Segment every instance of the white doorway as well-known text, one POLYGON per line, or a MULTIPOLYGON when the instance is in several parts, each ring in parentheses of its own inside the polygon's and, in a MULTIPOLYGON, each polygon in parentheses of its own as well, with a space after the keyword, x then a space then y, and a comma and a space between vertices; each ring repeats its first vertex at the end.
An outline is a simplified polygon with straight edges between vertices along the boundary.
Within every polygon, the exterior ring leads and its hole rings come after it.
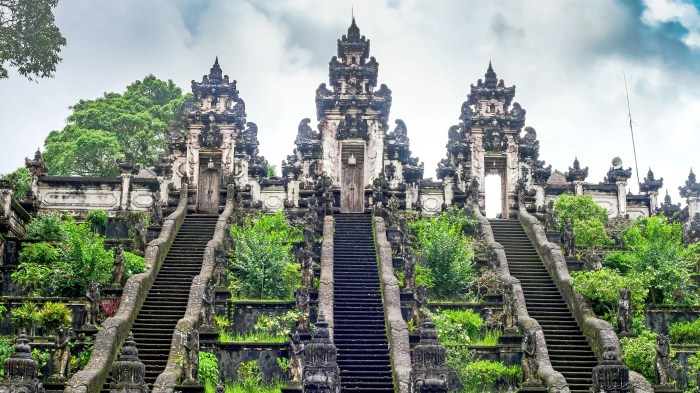
POLYGON ((486 217, 489 218, 496 218, 503 213, 503 197, 502 193, 503 189, 503 184, 501 175, 497 174, 488 174, 485 179, 485 198, 484 198, 486 217))

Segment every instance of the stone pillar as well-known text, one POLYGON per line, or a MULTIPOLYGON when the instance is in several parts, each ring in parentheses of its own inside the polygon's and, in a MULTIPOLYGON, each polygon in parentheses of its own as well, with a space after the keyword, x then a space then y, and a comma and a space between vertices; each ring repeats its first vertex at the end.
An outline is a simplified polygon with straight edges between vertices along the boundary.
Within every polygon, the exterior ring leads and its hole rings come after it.
POLYGON ((121 210, 125 211, 129 209, 129 201, 130 185, 130 181, 134 174, 138 173, 138 167, 134 164, 132 154, 127 154, 123 162, 116 163, 120 172, 122 181, 122 189, 120 205, 121 210))
POLYGON ((29 343, 26 333, 23 329, 15 345, 15 352, 12 356, 5 360, 4 367, 4 377, 2 383, 0 383, 0 393, 41 393, 45 391, 38 379, 38 365, 31 355, 32 350, 28 343, 29 343))
POLYGON ((688 213, 689 221, 692 221, 696 214, 700 212, 700 199, 696 196, 689 196, 687 199, 688 209, 688 213))
POLYGON ((337 350, 335 346, 329 338, 328 325, 325 320, 323 312, 320 312, 315 327, 311 335, 311 341, 304 348, 304 358, 302 370, 302 383, 304 392, 323 393, 340 393, 340 382, 339 369, 337 363, 337 350))
POLYGON ((618 215, 624 216, 627 212, 626 207, 627 209, 626 202, 626 189, 627 181, 618 181, 615 183, 617 187, 618 207, 618 215))
POLYGON ((649 192, 650 202, 650 216, 652 216, 656 214, 658 203, 658 191, 651 191, 649 192))
POLYGON ((575 191, 575 196, 579 196, 583 195, 583 186, 584 182, 582 181, 574 181, 575 191))
POLYGON ((452 177, 445 177, 443 181, 444 187, 444 203, 448 206, 452 205, 453 200, 454 196, 454 178, 452 177))
POLYGON ((411 393, 435 393, 448 391, 447 377, 449 373, 449 369, 445 364, 446 354, 446 350, 444 346, 438 342, 435 326, 429 315, 426 315, 420 334, 420 342, 413 348, 413 358, 411 376, 411 393))
POLYGON ((145 374, 145 365, 140 361, 132 332, 127 339, 124 343, 119 359, 113 364, 112 373, 112 380, 110 393, 148 393, 148 387, 144 380, 145 374))

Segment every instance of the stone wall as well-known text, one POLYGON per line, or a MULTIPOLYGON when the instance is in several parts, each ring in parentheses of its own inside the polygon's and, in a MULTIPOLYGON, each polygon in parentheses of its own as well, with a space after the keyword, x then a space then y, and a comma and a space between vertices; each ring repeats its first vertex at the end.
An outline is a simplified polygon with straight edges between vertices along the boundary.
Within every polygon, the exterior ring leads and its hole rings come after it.
POLYGON ((95 339, 91 357, 84 369, 74 375, 66 385, 65 393, 90 393, 97 392, 105 382, 121 346, 127 337, 145 299, 185 217, 187 208, 187 187, 183 187, 177 209, 171 214, 165 220, 159 237, 149 243, 145 253, 146 269, 144 273, 134 275, 126 282, 121 299, 119 308, 115 316, 104 321, 95 339))
POLYGON ((334 272, 334 220, 332 216, 326 216, 324 220, 323 231, 323 238, 321 256, 321 268, 318 295, 318 314, 323 313, 328 326, 328 330, 331 341, 333 341, 334 335, 333 313, 334 297, 334 286, 333 282, 334 272))
POLYGON ((400 290, 397 279, 394 275, 393 268, 391 247, 386 237, 386 228, 383 218, 374 216, 375 243, 379 264, 379 270, 386 327, 388 335, 389 345, 395 388, 398 393, 409 393, 411 364, 408 328, 401 312, 401 305, 400 290))
POLYGON ((211 351, 216 354, 219 364, 220 377, 225 381, 237 379, 237 373, 242 363, 253 361, 261 368, 261 373, 264 381, 279 380, 285 380, 287 377, 286 373, 281 370, 277 362, 277 358, 288 358, 289 347, 288 343, 276 344, 227 343, 217 343, 211 351))
MULTIPOLYGON (((597 318, 588 301, 583 297, 574 292, 565 258, 559 246, 548 241, 543 227, 539 221, 522 207, 519 211, 519 219, 529 238, 535 247, 540 257, 577 321, 583 332, 587 337, 596 356, 600 359, 604 348, 613 347, 620 353, 620 345, 618 337, 611 325, 606 321, 597 318)), ((638 373, 630 371, 630 383, 632 393, 653 393, 652 385, 638 373)))

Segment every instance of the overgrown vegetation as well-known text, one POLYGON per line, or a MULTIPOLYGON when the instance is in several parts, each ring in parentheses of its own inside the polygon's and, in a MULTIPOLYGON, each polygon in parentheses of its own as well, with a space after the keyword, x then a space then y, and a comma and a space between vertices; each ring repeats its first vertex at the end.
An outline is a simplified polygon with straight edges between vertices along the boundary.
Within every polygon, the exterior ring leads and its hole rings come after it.
POLYGON ((4 180, 9 182, 9 186, 13 193, 13 196, 19 200, 24 200, 28 191, 29 191, 31 183, 31 175, 29 171, 26 167, 18 167, 15 171, 4 174, 0 174, 0 180, 4 180))
POLYGON ((238 333, 232 330, 232 326, 229 320, 224 317, 217 317, 216 319, 220 342, 246 342, 283 343, 289 341, 289 336, 296 323, 300 319, 301 314, 298 310, 294 309, 278 315, 271 313, 264 313, 257 319, 252 331, 244 333, 238 333))
POLYGON ((672 344, 700 344, 700 319, 693 322, 678 322, 674 323, 669 326, 669 339, 672 344))
POLYGON ((657 334, 645 328, 639 333, 637 337, 624 337, 619 340, 622 348, 622 359, 630 369, 641 374, 650 381, 654 381, 655 377, 654 364, 656 351, 655 349, 657 334))

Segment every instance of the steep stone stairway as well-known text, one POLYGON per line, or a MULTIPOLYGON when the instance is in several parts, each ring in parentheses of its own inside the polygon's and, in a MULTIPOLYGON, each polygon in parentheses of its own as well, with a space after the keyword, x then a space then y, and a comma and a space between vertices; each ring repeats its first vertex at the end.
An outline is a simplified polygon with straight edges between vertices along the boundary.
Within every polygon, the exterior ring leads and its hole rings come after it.
POLYGON ((391 368, 378 270, 372 227, 371 216, 366 214, 335 214, 334 257, 334 341, 337 348, 342 392, 394 392, 391 368))
POLYGON ((564 376, 572 392, 589 392, 592 381, 591 376, 593 367, 597 366, 597 361, 586 339, 536 251, 519 222, 509 220, 491 219, 490 223, 496 241, 504 247, 511 275, 520 280, 524 294, 528 312, 531 317, 538 321, 543 330, 553 368, 564 376))
MULTIPOLYGON (((163 372, 168 359, 173 332, 176 324, 184 315, 187 306, 192 279, 201 271, 204 251, 208 241, 212 239, 218 217, 217 215, 188 215, 181 226, 161 268, 135 321, 132 329, 141 361, 146 365, 145 380, 151 387, 159 374, 163 372)), ((109 387, 106 383, 102 391, 109 387)))

